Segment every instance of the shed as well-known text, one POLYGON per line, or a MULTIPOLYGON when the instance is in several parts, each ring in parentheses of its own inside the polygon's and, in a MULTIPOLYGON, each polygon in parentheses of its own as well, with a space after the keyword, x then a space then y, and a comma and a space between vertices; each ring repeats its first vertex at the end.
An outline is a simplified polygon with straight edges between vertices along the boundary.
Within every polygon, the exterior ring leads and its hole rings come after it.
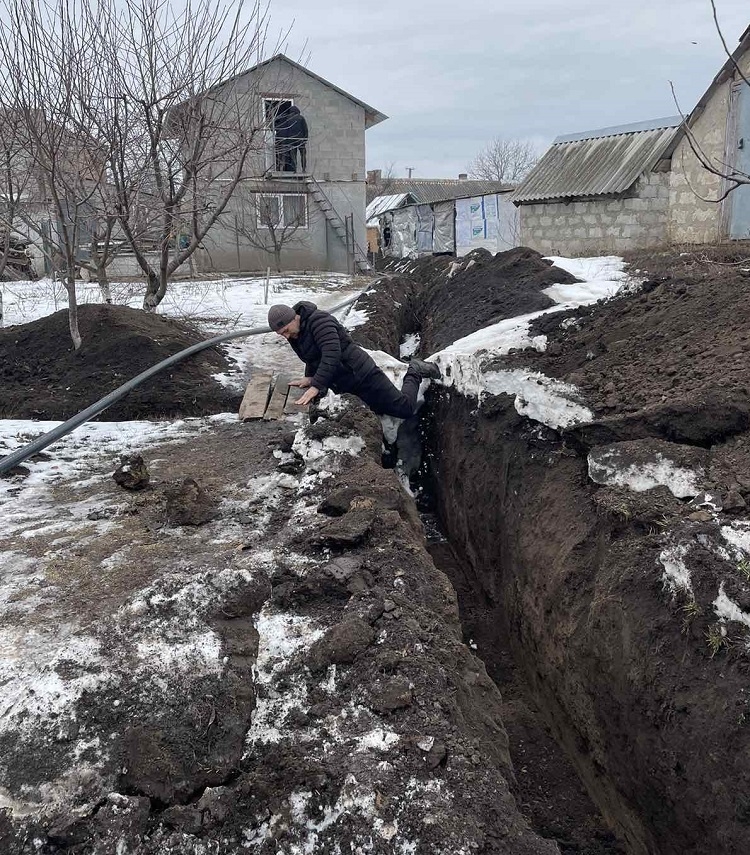
POLYGON ((669 149, 682 122, 680 115, 557 137, 552 145, 513 194, 512 200, 521 210, 521 242, 545 254, 577 255, 616 252, 665 243, 668 237, 669 201, 669 149))

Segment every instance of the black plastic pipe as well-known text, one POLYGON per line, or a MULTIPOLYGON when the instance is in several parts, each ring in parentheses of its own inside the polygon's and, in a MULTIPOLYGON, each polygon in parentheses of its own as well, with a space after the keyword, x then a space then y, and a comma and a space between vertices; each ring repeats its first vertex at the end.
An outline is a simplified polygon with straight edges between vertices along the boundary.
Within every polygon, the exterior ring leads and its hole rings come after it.
MULTIPOLYGON (((94 418, 146 380, 175 364, 182 361, 192 355, 208 348, 233 339, 269 333, 271 328, 266 326, 245 330, 237 331, 212 338, 194 345, 173 355, 143 372, 63 423, 7 456, 0 458, 0 475, 5 474, 24 461, 66 435, 82 424, 94 418)), ((334 313, 356 302, 365 292, 363 291, 326 311, 334 313)))

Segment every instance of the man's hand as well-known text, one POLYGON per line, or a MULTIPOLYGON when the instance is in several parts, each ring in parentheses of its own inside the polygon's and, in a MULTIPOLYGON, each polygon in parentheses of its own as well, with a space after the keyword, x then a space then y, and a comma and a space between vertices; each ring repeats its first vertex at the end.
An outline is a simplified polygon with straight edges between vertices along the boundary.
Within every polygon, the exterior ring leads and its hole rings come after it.
POLYGON ((312 377, 305 377, 300 379, 290 381, 288 385, 291 386, 301 388, 307 388, 311 386, 312 381, 312 377))
POLYGON ((311 386, 299 399, 296 403, 296 405, 301 407, 309 404, 319 393, 318 388, 311 386))

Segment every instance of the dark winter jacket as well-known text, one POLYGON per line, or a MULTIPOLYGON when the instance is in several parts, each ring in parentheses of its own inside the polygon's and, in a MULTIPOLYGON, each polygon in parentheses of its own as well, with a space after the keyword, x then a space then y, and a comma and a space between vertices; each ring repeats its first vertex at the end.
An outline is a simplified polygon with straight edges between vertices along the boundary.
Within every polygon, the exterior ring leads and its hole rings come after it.
POLYGON ((299 337, 288 341, 295 352, 306 364, 305 376, 312 378, 312 386, 318 388, 323 396, 329 387, 338 393, 355 391, 372 373, 379 371, 371 357, 352 341, 346 329, 329 313, 319 309, 311 302, 302 301, 292 307, 300 317, 300 328, 299 337))
POLYGON ((286 136, 301 143, 307 141, 308 137, 308 127, 306 121, 296 106, 291 106, 288 111, 287 116, 287 129, 286 136))

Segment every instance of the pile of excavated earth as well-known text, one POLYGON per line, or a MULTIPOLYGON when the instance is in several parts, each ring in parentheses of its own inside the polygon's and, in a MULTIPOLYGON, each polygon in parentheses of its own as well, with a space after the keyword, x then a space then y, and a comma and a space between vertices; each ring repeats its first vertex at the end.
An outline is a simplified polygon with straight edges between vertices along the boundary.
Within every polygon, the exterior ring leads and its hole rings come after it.
MULTIPOLYGON (((66 309, 29 323, 0 330, 0 418, 68 419, 135 376, 178 352, 204 340, 205 336, 183 322, 123 306, 100 304, 87 304, 79 306, 79 327, 83 342, 78 352, 73 349, 66 309)), ((228 370, 227 359, 216 348, 204 351, 139 386, 107 411, 106 419, 113 420, 213 413, 237 409, 238 396, 215 379, 213 375, 228 370)))
MULTIPOLYGON (((101 424, 53 449, 57 473, 49 476, 49 457, 0 482, 0 547, 7 556, 0 594, 0 851, 21 855, 227 855, 231 853, 449 855, 496 852, 508 855, 740 855, 748 850, 750 759, 750 401, 747 390, 750 259, 739 249, 645 254, 629 259, 629 274, 608 291, 526 249, 399 262, 373 284, 357 306, 369 316, 354 338, 386 358, 412 353, 437 360, 445 379, 429 388, 420 416, 424 460, 407 493, 397 472, 384 467, 382 424, 353 399, 327 401, 311 420, 241 423, 225 413, 236 401, 212 376, 227 369, 219 353, 169 378, 159 393, 178 414, 202 417, 143 429, 133 445, 101 424), (93 459, 80 450, 98 441, 105 451, 93 459), (191 382, 215 398, 190 397, 191 382), (12 513, 15 499, 34 513, 12 513)), ((62 416, 165 355, 193 342, 195 334, 161 318, 101 307, 90 310, 89 350, 45 352, 43 341, 63 341, 64 313, 0 332, 0 348, 19 347, 24 359, 0 376, 4 415, 62 416), (6 397, 36 376, 40 395, 32 408, 6 397), (108 348, 108 324, 114 324, 118 345, 108 348), (66 406, 49 410, 49 389, 66 406)), ((145 413, 157 398, 140 398, 120 418, 145 413)))

